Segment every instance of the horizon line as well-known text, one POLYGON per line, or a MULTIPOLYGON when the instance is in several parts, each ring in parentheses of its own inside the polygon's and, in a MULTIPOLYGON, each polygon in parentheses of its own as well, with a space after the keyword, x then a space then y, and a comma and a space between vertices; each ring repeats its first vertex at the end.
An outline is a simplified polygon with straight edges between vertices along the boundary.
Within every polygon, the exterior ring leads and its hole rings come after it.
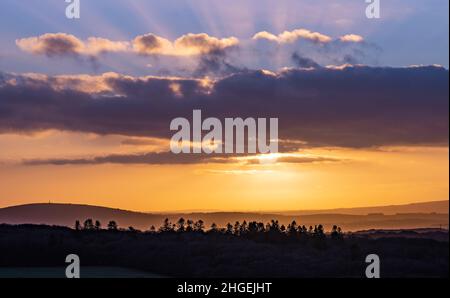
POLYGON ((328 208, 306 209, 291 209, 269 210, 232 210, 210 209, 195 209, 173 210, 147 211, 127 209, 119 208, 111 206, 97 205, 83 203, 51 202, 53 201, 43 202, 37 202, 4 206, 0 207, 0 210, 10 208, 22 206, 35 205, 73 205, 94 207, 103 208, 114 209, 116 210, 132 212, 148 214, 167 214, 190 213, 273 213, 300 212, 323 211, 328 211, 344 209, 357 209, 372 208, 393 207, 397 207, 417 204, 434 203, 450 201, 450 198, 438 200, 412 202, 400 204, 380 205, 349 207, 334 207, 328 208))

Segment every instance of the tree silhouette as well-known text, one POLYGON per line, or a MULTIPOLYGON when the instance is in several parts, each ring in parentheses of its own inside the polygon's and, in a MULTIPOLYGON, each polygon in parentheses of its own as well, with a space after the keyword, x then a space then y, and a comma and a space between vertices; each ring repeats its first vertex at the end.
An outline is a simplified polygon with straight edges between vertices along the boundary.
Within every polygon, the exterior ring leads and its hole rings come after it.
POLYGON ((84 225, 83 229, 86 230, 93 230, 94 228, 94 224, 92 219, 86 219, 84 223, 84 225))
MULTIPOLYGON (((331 239, 342 232, 337 225, 326 226, 326 231, 318 224, 316 228, 316 233, 324 232, 323 239, 307 234, 291 238, 288 233, 295 225, 290 220, 289 227, 285 233, 281 233, 281 224, 288 224, 280 221, 280 230, 276 231, 265 230, 266 221, 248 221, 247 229, 238 236, 227 234, 227 230, 220 223, 217 233, 208 232, 204 234, 193 232, 164 232, 158 229, 164 220, 163 216, 160 225, 155 225, 156 230, 154 234, 126 229, 130 224, 125 225, 117 232, 74 231, 76 224, 72 223, 72 228, 40 225, 0 225, 0 256, 0 267, 20 266, 34 260, 30 266, 42 264, 56 265, 62 261, 55 259, 55 254, 64 256, 68 252, 81 253, 84 266, 117 266, 169 275, 196 278, 239 278, 251 276, 262 277, 315 277, 319 276, 360 277, 364 274, 364 261, 366 256, 376 248, 376 252, 391 262, 394 266, 385 266, 383 276, 389 277, 404 276, 413 276, 446 277, 448 273, 448 241, 442 242, 429 239, 411 239, 407 233, 401 242, 397 233, 387 234, 396 237, 377 237, 383 234, 376 234, 370 237, 347 234, 339 242, 331 239)), ((102 229, 117 226, 104 220, 102 229)), ((297 233, 308 230, 307 226, 297 226, 297 233)), ((208 228, 215 230, 217 226, 208 221, 208 228)), ((234 229, 234 220, 228 230, 231 234, 234 229)), ((245 226, 242 217, 240 227, 245 226)), ((432 231, 432 238, 436 235, 436 231, 432 231)), ((85 219, 81 218, 81 228, 85 219)))
POLYGON ((287 232, 289 236, 293 236, 297 235, 297 224, 295 220, 294 220, 288 225, 287 230, 287 232))
POLYGON ((211 230, 209 231, 214 232, 218 232, 218 228, 216 224, 213 222, 211 225, 211 230))
POLYGON ((194 227, 195 225, 195 231, 199 232, 203 232, 204 228, 204 222, 202 220, 198 220, 197 222, 196 220, 194 227))
POLYGON ((166 218, 163 223, 164 224, 160 227, 160 231, 164 232, 168 232, 172 230, 172 225, 168 218, 166 218))
POLYGON ((187 221, 187 225, 186 230, 188 232, 192 232, 194 229, 194 224, 193 220, 188 219, 187 221))
POLYGON ((300 229, 300 234, 301 234, 306 236, 308 233, 308 231, 305 225, 303 225, 300 229))
POLYGON ((182 232, 186 231, 185 230, 185 220, 184 218, 180 218, 177 223, 177 231, 182 232))
MULTIPOLYGON (((304 244, 311 242, 312 246, 318 249, 326 249, 330 242, 326 241, 327 237, 323 225, 319 224, 308 228, 304 225, 300 226, 294 220, 286 226, 275 219, 271 219, 266 225, 262 222, 252 221, 248 223, 244 219, 242 222, 236 221, 234 225, 229 223, 223 228, 219 228, 217 224, 212 223, 206 234, 213 233, 231 235, 256 241, 266 241, 278 243, 285 240, 294 241, 300 240, 304 244)), ((186 233, 193 232, 205 233, 205 225, 204 221, 200 219, 196 221, 188 219, 181 218, 174 224, 166 217, 158 231, 154 226, 151 226, 149 231, 156 234, 170 232, 186 233)), ((78 219, 75 223, 74 230, 101 230, 101 224, 99 220, 94 221, 90 218, 85 220, 82 227, 78 219)), ((333 225, 329 234, 329 238, 334 240, 339 239, 343 240, 344 236, 340 227, 336 225, 333 225)), ((115 231, 119 230, 116 221, 109 221, 106 229, 115 231)), ((132 227, 130 227, 124 231, 133 232, 133 234, 142 232, 132 227)))
POLYGON ((94 226, 95 230, 100 230, 101 228, 101 224, 99 220, 96 220, 95 223, 95 228, 94 226))
POLYGON ((233 234, 233 227, 229 222, 226 226, 226 234, 233 234))
POLYGON ((77 231, 81 230, 81 225, 79 220, 76 220, 75 225, 75 230, 77 231))
POLYGON ((108 230, 114 231, 118 230, 118 226, 116 222, 114 221, 109 221, 108 225, 107 226, 108 230))
POLYGON ((260 232, 264 232, 264 223, 261 222, 257 224, 258 228, 259 233, 260 232))
POLYGON ((331 233, 331 238, 334 239, 342 239, 342 232, 341 228, 336 225, 333 225, 331 233))
POLYGON ((233 233, 238 236, 240 233, 240 229, 241 227, 239 221, 236 221, 234 227, 233 233))
POLYGON ((248 225, 246 221, 244 220, 241 225, 240 228, 240 235, 245 235, 247 233, 248 229, 248 225))
POLYGON ((320 225, 316 226, 315 233, 315 235, 319 237, 323 237, 324 235, 324 230, 323 225, 319 224, 320 225))
POLYGON ((280 228, 278 220, 271 219, 271 224, 269 226, 269 230, 273 232, 277 232, 280 231, 280 228))
POLYGON ((253 235, 257 233, 259 231, 258 224, 256 221, 253 221, 248 224, 248 233, 252 234, 253 235))

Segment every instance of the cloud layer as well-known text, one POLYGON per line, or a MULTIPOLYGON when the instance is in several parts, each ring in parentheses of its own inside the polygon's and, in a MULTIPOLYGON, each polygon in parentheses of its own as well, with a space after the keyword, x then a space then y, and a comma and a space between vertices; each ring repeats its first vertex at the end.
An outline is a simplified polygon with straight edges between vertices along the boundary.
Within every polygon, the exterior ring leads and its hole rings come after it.
POLYGON ((89 37, 85 42, 73 35, 64 33, 48 33, 40 36, 24 38, 16 40, 16 45, 23 51, 38 55, 45 55, 49 57, 64 56, 76 56, 80 55, 95 56, 103 53, 114 52, 132 52, 143 55, 154 55, 185 56, 206 54, 214 51, 221 50, 238 45, 239 41, 236 37, 232 37, 219 39, 204 33, 198 34, 189 33, 180 37, 173 42, 169 40, 151 33, 135 37, 132 41, 113 41, 105 38, 95 37, 89 37))
MULTIPOLYGON (((138 164, 161 165, 177 165, 200 164, 218 164, 237 163, 243 165, 253 165, 262 163, 257 156, 246 156, 234 154, 213 154, 209 155, 205 154, 197 154, 193 155, 183 154, 174 154, 171 152, 148 152, 150 153, 130 154, 118 154, 102 156, 98 156, 90 158, 79 158, 73 159, 69 158, 51 159, 41 159, 25 160, 23 164, 32 166, 47 165, 87 165, 104 164, 108 163, 113 164, 138 164)), ((341 161, 335 158, 316 156, 305 156, 290 154, 288 155, 279 157, 272 162, 280 163, 301 164, 312 163, 335 162, 341 161)))
POLYGON ((0 132, 30 132, 49 129, 149 137, 170 138, 169 122, 177 117, 192 118, 192 109, 202 109, 202 118, 249 117, 278 117, 280 129, 279 136, 282 140, 303 141, 308 146, 368 147, 391 145, 448 144, 448 70, 439 67, 379 68, 355 66, 354 67, 307 69, 289 69, 276 73, 264 71, 242 71, 217 80, 156 77, 134 77, 111 73, 98 76, 50 76, 35 74, 16 75, 0 73, 0 132))
POLYGON ((128 50, 129 46, 129 42, 119 41, 112 41, 106 38, 92 37, 88 38, 85 42, 72 35, 63 33, 48 33, 40 36, 20 39, 16 40, 16 45, 22 50, 34 54, 41 55, 45 55, 49 57, 57 57, 86 55, 95 56, 102 53, 113 52, 124 52, 128 50))
POLYGON ((304 29, 298 29, 291 31, 285 31, 282 33, 275 35, 266 31, 259 32, 254 35, 252 39, 265 39, 270 41, 274 41, 280 43, 291 43, 296 41, 300 39, 304 39, 312 41, 319 43, 326 43, 331 42, 332 38, 324 34, 317 32, 312 32, 308 30, 304 29))
POLYGON ((23 38, 16 40, 16 44, 22 51, 36 55, 46 56, 51 59, 58 58, 88 58, 90 62, 95 62, 96 69, 101 65, 100 60, 105 58, 105 54, 114 54, 117 60, 126 59, 133 64, 151 65, 151 74, 158 75, 162 73, 179 76, 192 77, 211 76, 218 77, 230 74, 242 69, 267 69, 276 71, 284 67, 296 66, 296 62, 291 59, 292 55, 299 52, 302 57, 313 60, 322 65, 347 63, 354 64, 365 62, 372 63, 377 61, 378 48, 366 41, 362 36, 355 34, 348 34, 334 38, 325 34, 304 29, 296 29, 276 34, 264 31, 256 33, 253 37, 241 39, 232 36, 220 38, 203 33, 189 33, 172 40, 150 33, 137 36, 127 41, 115 41, 99 37, 90 37, 86 40, 82 40, 73 35, 64 33, 49 33, 39 36, 23 38))
POLYGON ((188 33, 190 34, 184 35, 172 42, 166 39, 153 34, 149 34, 138 36, 133 40, 133 50, 139 54, 146 55, 162 55, 185 56, 207 54, 214 51, 222 50, 239 45, 239 40, 234 37, 218 39, 219 38, 212 37, 204 33, 196 34, 188 33))

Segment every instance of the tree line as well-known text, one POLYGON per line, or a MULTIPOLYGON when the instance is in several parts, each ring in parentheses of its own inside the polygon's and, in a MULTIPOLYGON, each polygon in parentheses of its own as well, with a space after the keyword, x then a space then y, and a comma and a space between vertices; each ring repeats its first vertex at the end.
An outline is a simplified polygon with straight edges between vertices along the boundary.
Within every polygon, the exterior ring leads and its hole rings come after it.
MULTIPOLYGON (((160 227, 151 226, 148 230, 143 232, 151 233, 188 233, 192 232, 203 233, 215 233, 228 235, 241 236, 263 234, 275 234, 298 237, 305 236, 319 238, 327 236, 322 224, 307 227, 304 225, 298 225, 295 220, 286 226, 273 219, 268 223, 254 221, 248 222, 244 220, 242 223, 237 220, 234 224, 228 223, 223 227, 219 227, 213 222, 208 230, 203 220, 194 221, 189 219, 180 218, 176 223, 172 223, 167 217, 160 227)), ((86 219, 82 224, 78 219, 75 223, 75 231, 88 231, 103 230, 100 220, 86 219)), ((106 225, 106 230, 113 231, 119 231, 142 232, 136 229, 131 226, 126 229, 119 227, 116 221, 112 220, 106 225)), ((333 225, 329 234, 333 238, 342 238, 343 234, 342 230, 338 225, 333 225)))

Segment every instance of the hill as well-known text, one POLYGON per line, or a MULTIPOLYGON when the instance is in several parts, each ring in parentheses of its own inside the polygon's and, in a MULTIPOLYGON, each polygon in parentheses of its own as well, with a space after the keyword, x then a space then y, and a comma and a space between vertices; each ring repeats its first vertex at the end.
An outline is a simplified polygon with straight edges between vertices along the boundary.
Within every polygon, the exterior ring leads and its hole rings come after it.
MULTIPOLYGON (((260 278, 341 277, 365 278, 366 260, 366 255, 375 253, 382 256, 382 277, 448 277, 448 242, 412 236, 414 232, 410 231, 411 237, 395 235, 374 236, 358 235, 326 235, 318 230, 313 232, 298 231, 286 233, 273 226, 263 230, 252 228, 242 229, 237 232, 219 231, 176 231, 150 232, 99 230, 75 230, 64 227, 37 225, 16 225, 12 226, 0 224, 0 275, 20 275, 33 272, 40 278, 46 273, 43 268, 59 268, 62 275, 64 271, 64 261, 68 253, 75 253, 81 258, 83 266, 80 274, 85 277, 87 267, 101 267, 112 273, 118 268, 148 272, 161 276, 191 278, 219 277, 224 278, 260 278)), ((97 271, 97 277, 106 273, 97 271)))
POLYGON ((346 208, 342 208, 323 210, 303 210, 293 211, 275 212, 275 213, 287 215, 297 215, 320 214, 337 214, 360 215, 364 215, 376 213, 382 213, 385 215, 393 215, 401 213, 440 213, 445 214, 449 212, 449 200, 444 200, 442 201, 435 201, 416 203, 406 204, 400 205, 378 206, 366 207, 346 208))
MULTIPOLYGON (((167 216, 173 224, 181 217, 194 220, 202 219, 208 228, 213 222, 220 226, 224 226, 229 222, 233 224, 237 221, 253 221, 268 222, 272 219, 277 219, 282 224, 288 225, 293 219, 299 224, 309 225, 322 224, 328 229, 334 224, 341 226, 345 231, 367 229, 399 229, 448 227, 448 201, 442 202, 421 203, 422 212, 386 215, 382 214, 339 214, 338 210, 329 210, 323 213, 315 214, 302 214, 241 212, 177 213, 164 214, 160 213, 145 213, 95 206, 71 204, 31 204, 0 208, 0 223, 15 224, 40 224, 70 226, 74 225, 75 220, 83 221, 88 218, 98 220, 105 225, 111 220, 116 221, 120 227, 127 228, 131 225, 135 228, 145 230, 152 226, 159 227, 167 216), (447 203, 447 210, 443 207, 447 203)), ((372 207, 366 209, 371 211, 380 210, 393 210, 391 205, 384 207, 372 207)), ((405 205, 405 207, 395 206, 395 210, 400 211, 418 210, 411 209, 411 205, 405 205)), ((351 209, 345 209, 340 211, 351 213, 351 209)))

